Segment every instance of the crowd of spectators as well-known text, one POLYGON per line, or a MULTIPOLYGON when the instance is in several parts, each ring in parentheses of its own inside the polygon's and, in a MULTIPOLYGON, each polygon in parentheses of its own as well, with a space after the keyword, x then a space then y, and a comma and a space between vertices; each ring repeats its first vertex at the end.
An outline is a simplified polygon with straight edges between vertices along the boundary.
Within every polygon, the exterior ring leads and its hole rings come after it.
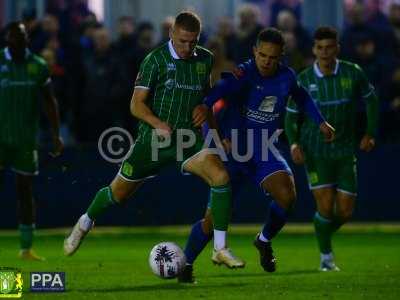
MULTIPOLYGON (((44 58, 48 63, 52 76, 55 92, 59 102, 64 135, 67 142, 81 144, 95 142, 105 129, 114 126, 122 126, 135 135, 136 122, 130 114, 129 105, 134 83, 141 61, 150 51, 168 40, 168 32, 173 23, 173 17, 167 16, 158 30, 150 22, 138 22, 129 16, 121 16, 118 20, 116 36, 113 40, 109 31, 88 8, 84 1, 68 1, 69 5, 60 7, 49 2, 43 19, 37 19, 34 11, 24 12, 23 19, 30 36, 30 49, 44 58)), ((341 31, 341 58, 357 63, 362 67, 376 88, 381 101, 380 139, 387 141, 400 141, 400 27, 400 0, 391 0, 387 12, 383 13, 373 0, 351 1, 345 7, 345 23, 341 31)), ((237 64, 251 57, 254 44, 258 33, 265 25, 261 21, 262 11, 255 5, 244 5, 237 10, 237 25, 231 17, 222 17, 211 31, 207 31, 201 36, 200 43, 211 50, 215 56, 214 78, 217 79, 221 71, 229 71, 237 64)), ((287 42, 284 61, 298 72, 313 63, 312 48, 312 32, 307 31, 301 24, 301 5, 288 5, 294 1, 276 0, 271 8, 269 25, 274 26, 282 31, 287 42)), ((4 47, 4 39, 0 38, 0 46, 4 47)))

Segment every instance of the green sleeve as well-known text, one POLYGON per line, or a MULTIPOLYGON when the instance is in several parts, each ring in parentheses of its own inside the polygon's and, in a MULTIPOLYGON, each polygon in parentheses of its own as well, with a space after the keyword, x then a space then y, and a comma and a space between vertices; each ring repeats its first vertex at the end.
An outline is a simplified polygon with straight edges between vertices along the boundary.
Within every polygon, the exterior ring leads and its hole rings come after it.
POLYGON ((374 137, 377 135, 378 124, 379 120, 379 100, 377 96, 373 93, 366 99, 367 101, 367 110, 366 108, 367 114, 367 134, 374 137))
POLYGON ((298 113, 296 104, 293 99, 289 99, 286 109, 285 124, 285 132, 288 139, 289 144, 291 145, 295 143, 299 143, 299 134, 298 117, 298 113))
POLYGON ((40 59, 39 62, 40 71, 39 80, 39 85, 42 86, 43 86, 49 83, 51 79, 50 78, 50 71, 48 66, 46 62, 42 59, 40 59))
POLYGON ((373 85, 369 81, 366 75, 360 67, 356 65, 358 81, 358 84, 362 98, 366 101, 367 123, 367 128, 366 133, 371 136, 375 137, 377 133, 379 117, 379 100, 376 94, 373 85))
POLYGON ((141 87, 148 88, 150 89, 154 87, 157 79, 158 73, 158 67, 156 62, 153 56, 150 53, 143 61, 140 66, 140 67, 135 83, 135 87, 141 87))

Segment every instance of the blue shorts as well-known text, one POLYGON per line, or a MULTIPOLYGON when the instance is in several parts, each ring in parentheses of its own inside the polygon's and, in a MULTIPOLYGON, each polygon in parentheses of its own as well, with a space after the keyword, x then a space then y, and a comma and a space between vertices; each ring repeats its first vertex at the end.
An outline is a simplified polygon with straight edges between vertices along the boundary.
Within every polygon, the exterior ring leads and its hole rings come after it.
MULTIPOLYGON (((246 162, 239 162, 233 159, 231 155, 228 156, 228 161, 223 163, 229 174, 231 182, 233 198, 235 198, 235 193, 236 195, 239 191, 247 178, 248 179, 258 186, 261 187, 263 181, 270 176, 275 173, 280 172, 285 172, 292 176, 293 174, 285 159, 280 155, 278 157, 274 156, 274 158, 267 161, 258 160, 256 156, 246 162)), ((207 207, 211 208, 210 198, 207 207)), ((267 193, 266 191, 263 192, 267 193)))
POLYGON ((263 181, 274 173, 283 171, 288 173, 292 176, 292 172, 285 159, 280 155, 278 156, 280 157, 272 156, 269 157, 268 161, 264 161, 255 157, 246 162, 240 162, 236 161, 230 156, 228 161, 224 163, 229 174, 231 181, 232 185, 240 184, 243 177, 245 177, 252 181, 255 184, 261 187, 263 181))

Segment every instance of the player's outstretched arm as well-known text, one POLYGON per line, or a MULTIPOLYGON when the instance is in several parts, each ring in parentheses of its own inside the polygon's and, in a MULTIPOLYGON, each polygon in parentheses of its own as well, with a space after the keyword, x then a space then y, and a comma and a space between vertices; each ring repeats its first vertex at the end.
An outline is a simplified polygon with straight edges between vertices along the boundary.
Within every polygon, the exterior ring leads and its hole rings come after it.
POLYGON ((59 156, 62 152, 64 148, 64 144, 59 132, 60 124, 60 120, 58 107, 58 103, 54 95, 51 83, 51 81, 42 87, 42 93, 44 97, 44 105, 45 113, 49 121, 51 128, 53 145, 54 147, 53 153, 50 153, 54 156, 59 156))
POLYGON ((164 133, 160 132, 161 135, 170 135, 172 131, 169 125, 158 118, 151 110, 146 103, 150 93, 150 90, 145 88, 135 88, 131 101, 130 108, 132 115, 137 118, 147 123, 154 128, 164 132, 164 133))
POLYGON ((379 114, 379 102, 378 98, 373 90, 372 93, 366 98, 367 104, 366 110, 367 112, 367 129, 365 134, 361 140, 360 145, 360 149, 363 151, 370 152, 375 146, 375 138, 378 126, 379 114))
POLYGON ((285 132, 289 142, 291 155, 292 159, 295 164, 303 164, 304 162, 304 154, 300 145, 299 140, 299 135, 298 116, 298 112, 290 111, 288 110, 285 117, 285 132))
POLYGON ((233 73, 224 73, 224 78, 220 80, 216 83, 214 87, 213 86, 204 100, 204 104, 211 109, 215 103, 220 99, 233 94, 239 91, 243 85, 246 79, 244 71, 237 71, 233 73))

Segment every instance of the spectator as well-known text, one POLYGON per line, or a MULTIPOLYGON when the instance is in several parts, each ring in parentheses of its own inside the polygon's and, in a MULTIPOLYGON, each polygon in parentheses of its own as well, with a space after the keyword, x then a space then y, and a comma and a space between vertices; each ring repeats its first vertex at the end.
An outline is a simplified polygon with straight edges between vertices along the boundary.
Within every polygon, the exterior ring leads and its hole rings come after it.
POLYGON ((293 12, 289 10, 281 10, 277 17, 277 28, 283 32, 283 33, 288 32, 292 32, 296 39, 297 47, 304 57, 305 56, 309 57, 313 55, 311 49, 312 47, 312 42, 311 38, 309 34, 302 26, 298 21, 295 16, 293 12))
POLYGON ((396 41, 396 54, 399 58, 400 56, 400 0, 393 0, 389 8, 389 19, 396 41))
POLYGON ((123 56, 121 57, 127 58, 132 51, 132 48, 136 46, 136 38, 134 21, 132 17, 128 16, 123 16, 119 18, 117 32, 118 30, 118 36, 116 41, 113 46, 116 55, 123 56))
POLYGON ((236 51, 237 37, 235 31, 234 24, 232 19, 228 17, 223 17, 219 19, 217 27, 216 34, 221 41, 223 41, 225 54, 227 59, 234 61, 235 59, 236 51))
POLYGON ((158 43, 158 45, 164 44, 164 43, 168 42, 170 38, 169 34, 172 27, 174 23, 174 17, 172 16, 167 16, 161 24, 161 28, 160 29, 161 33, 161 37, 158 43))
POLYGON ((285 40, 285 57, 284 62, 298 73, 306 67, 312 64, 313 60, 312 56, 306 57, 299 48, 297 44, 297 39, 295 35, 292 31, 283 32, 283 36, 285 40))
POLYGON ((239 16, 239 24, 237 32, 237 42, 236 49, 235 62, 238 63, 242 62, 252 57, 252 49, 256 42, 258 33, 262 30, 263 26, 259 22, 260 11, 257 6, 249 4, 245 4, 239 8, 238 14, 239 16))
POLYGON ((114 112, 110 110, 111 105, 115 99, 113 99, 113 88, 115 83, 116 63, 112 54, 110 36, 108 30, 101 26, 94 31, 93 38, 94 51, 87 57, 83 63, 84 67, 84 83, 83 98, 79 110, 78 141, 83 142, 94 142, 104 130, 113 125, 114 116, 114 112))
POLYGON ((210 38, 205 47, 210 50, 214 56, 214 63, 213 68, 211 73, 212 85, 214 85, 216 81, 220 79, 222 72, 232 72, 235 66, 233 62, 226 57, 225 53, 224 44, 222 40, 217 37, 212 37, 214 38, 210 38))
POLYGON ((398 63, 397 66, 391 77, 389 81, 385 83, 382 93, 382 100, 383 112, 381 118, 381 134, 384 141, 389 142, 400 142, 400 134, 399 130, 400 126, 400 66, 398 63))

